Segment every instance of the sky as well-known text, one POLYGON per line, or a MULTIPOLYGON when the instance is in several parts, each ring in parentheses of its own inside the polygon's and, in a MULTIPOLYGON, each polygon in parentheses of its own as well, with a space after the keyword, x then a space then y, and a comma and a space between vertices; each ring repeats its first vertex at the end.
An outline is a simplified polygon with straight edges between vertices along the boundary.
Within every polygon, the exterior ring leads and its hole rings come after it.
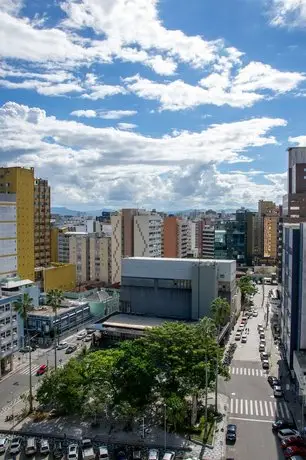
POLYGON ((259 199, 273 200, 280 204, 286 188, 287 147, 306 146, 306 0, 0 0, 0 164, 34 167, 36 176, 48 179, 52 190, 52 205, 84 210, 105 208, 140 207, 171 211, 195 208, 235 209, 241 206, 255 210, 259 199))

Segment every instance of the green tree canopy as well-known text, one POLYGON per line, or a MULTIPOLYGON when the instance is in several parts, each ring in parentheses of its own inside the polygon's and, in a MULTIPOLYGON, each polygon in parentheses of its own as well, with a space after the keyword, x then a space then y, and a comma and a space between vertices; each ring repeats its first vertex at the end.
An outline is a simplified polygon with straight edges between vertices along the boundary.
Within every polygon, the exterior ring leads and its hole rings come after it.
POLYGON ((245 304, 248 299, 248 298, 252 298, 258 291, 256 287, 254 285, 250 276, 246 275, 241 277, 238 281, 238 286, 241 292, 242 302, 242 304, 245 304))
POLYGON ((219 330, 229 321, 230 315, 230 306, 227 300, 221 297, 218 297, 212 302, 211 307, 211 311, 212 317, 215 323, 218 330, 219 330))

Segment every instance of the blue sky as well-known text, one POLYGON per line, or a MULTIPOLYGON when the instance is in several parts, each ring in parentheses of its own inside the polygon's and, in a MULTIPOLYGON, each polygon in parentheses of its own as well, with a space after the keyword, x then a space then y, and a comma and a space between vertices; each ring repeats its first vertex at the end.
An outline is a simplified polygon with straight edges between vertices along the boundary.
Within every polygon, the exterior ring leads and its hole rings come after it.
POLYGON ((293 145, 306 145, 305 107, 306 103, 306 0, 190 0, 25 0, 0 0, 0 163, 35 167, 36 175, 48 179, 52 188, 52 205, 83 209, 114 208, 138 206, 163 210, 212 207, 222 209, 242 206, 256 208, 257 201, 262 198, 280 202, 286 187, 286 148, 293 145))

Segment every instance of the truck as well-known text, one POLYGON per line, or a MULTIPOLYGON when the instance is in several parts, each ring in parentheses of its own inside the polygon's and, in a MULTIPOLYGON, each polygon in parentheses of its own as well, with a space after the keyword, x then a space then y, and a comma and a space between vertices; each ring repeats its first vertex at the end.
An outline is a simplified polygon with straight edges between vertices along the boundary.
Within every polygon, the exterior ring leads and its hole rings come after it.
POLYGON ((93 460, 95 459, 95 455, 92 443, 93 442, 89 439, 87 438, 82 440, 82 446, 81 444, 82 454, 82 459, 85 460, 93 460))

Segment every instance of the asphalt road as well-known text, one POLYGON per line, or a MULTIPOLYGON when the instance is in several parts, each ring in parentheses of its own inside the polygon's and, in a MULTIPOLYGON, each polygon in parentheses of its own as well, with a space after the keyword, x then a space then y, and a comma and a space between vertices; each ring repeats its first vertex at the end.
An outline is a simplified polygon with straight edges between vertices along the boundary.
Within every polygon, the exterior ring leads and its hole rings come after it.
MULTIPOLYGON (((227 457, 237 460, 278 459, 284 459, 277 439, 271 429, 271 422, 277 418, 283 417, 288 418, 289 412, 286 402, 282 399, 276 400, 267 381, 268 372, 263 370, 258 349, 259 341, 257 329, 257 324, 264 324, 264 309, 262 305, 263 293, 262 286, 258 286, 260 291, 254 298, 254 303, 259 312, 258 317, 249 319, 247 325, 249 329, 248 340, 246 345, 236 341, 238 345, 231 366, 231 379, 226 384, 226 392, 230 398, 229 409, 229 423, 237 424, 237 440, 235 444, 227 447, 227 457)), ((269 286, 265 286, 265 294, 268 294, 269 286)), ((266 349, 270 347, 268 338, 266 349)))
MULTIPOLYGON (((21 354, 20 352, 20 365, 16 366, 16 369, 2 379, 0 383, 0 412, 5 410, 8 406, 12 406, 18 402, 20 395, 29 391, 29 376, 30 372, 29 365, 29 353, 21 354)), ((32 381, 33 389, 38 385, 43 376, 36 376, 37 369, 43 364, 47 364, 49 369, 54 368, 55 360, 54 349, 49 349, 45 350, 38 348, 32 354, 32 381)), ((66 354, 64 349, 62 350, 57 350, 57 365, 60 366, 76 354, 78 350, 71 354, 66 354)), ((69 344, 78 344, 78 349, 85 345, 89 346, 90 342, 77 341, 77 335, 82 331, 79 331, 68 337, 63 340, 69 344)))

